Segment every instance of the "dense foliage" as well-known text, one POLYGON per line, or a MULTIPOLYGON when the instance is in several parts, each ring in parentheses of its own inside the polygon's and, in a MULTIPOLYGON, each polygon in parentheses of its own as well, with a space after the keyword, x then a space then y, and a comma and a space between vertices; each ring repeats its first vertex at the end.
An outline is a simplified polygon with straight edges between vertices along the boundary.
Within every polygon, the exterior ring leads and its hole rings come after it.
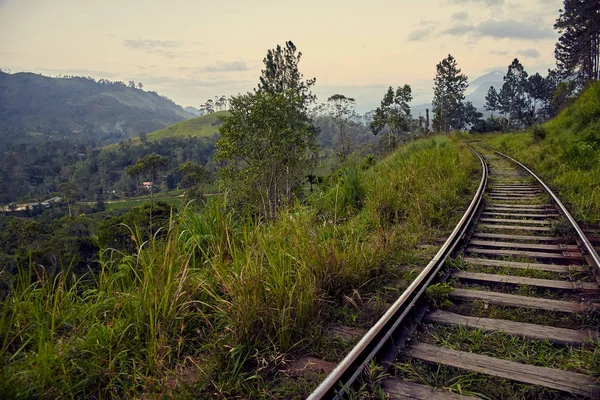
MULTIPOLYGON (((97 272, 80 278, 64 272, 51 278, 36 263, 27 264, 13 280, 8 280, 12 296, 0 308, 0 396, 6 398, 29 397, 131 397, 180 393, 203 398, 217 393, 223 397, 305 397, 307 388, 292 393, 289 379, 281 373, 286 357, 301 349, 305 352, 327 351, 329 344, 319 328, 335 317, 345 298, 362 289, 367 281, 376 284, 399 278, 401 265, 414 262, 414 246, 421 240, 438 236, 460 218, 461 195, 471 196, 474 175, 480 175, 479 164, 467 147, 443 137, 411 143, 375 166, 357 159, 336 173, 302 203, 280 211, 279 220, 269 223, 250 220, 228 209, 222 200, 213 198, 202 212, 186 209, 161 219, 165 227, 152 237, 119 224, 104 228, 98 238, 108 247, 126 241, 134 246, 100 253, 97 272), (115 235, 110 241, 102 236, 115 235)), ((122 221, 134 227, 137 222, 124 217, 122 221)), ((135 211, 128 215, 142 216, 145 212, 135 211)))
POLYGON ((493 136, 485 140, 493 147, 515 157, 535 170, 555 189, 559 192, 562 200, 567 202, 577 220, 596 224, 600 222, 600 83, 593 83, 574 103, 563 110, 558 117, 541 126, 531 129, 527 132, 493 136))

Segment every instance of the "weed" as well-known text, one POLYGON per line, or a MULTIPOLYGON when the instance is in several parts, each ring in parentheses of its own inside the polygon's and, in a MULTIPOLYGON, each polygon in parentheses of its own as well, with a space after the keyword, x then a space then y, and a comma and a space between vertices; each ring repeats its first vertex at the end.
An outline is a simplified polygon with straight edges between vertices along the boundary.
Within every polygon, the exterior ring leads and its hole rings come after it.
POLYGON ((437 308, 444 309, 453 305, 449 298, 450 295, 454 289, 447 283, 438 283, 427 287, 426 292, 427 298, 432 302, 434 307, 437 308))

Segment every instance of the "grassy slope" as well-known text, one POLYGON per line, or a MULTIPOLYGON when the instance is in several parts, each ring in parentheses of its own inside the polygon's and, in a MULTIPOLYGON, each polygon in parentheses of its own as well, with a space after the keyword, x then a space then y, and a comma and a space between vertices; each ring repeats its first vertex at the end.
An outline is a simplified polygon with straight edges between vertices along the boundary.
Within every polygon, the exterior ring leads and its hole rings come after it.
MULTIPOLYGON (((228 111, 221 111, 181 121, 163 129, 151 133, 146 136, 149 141, 156 141, 167 138, 174 137, 211 137, 219 133, 219 118, 224 115, 228 115, 228 111)), ((140 137, 131 138, 131 143, 135 145, 140 143, 140 137)), ((118 143, 105 146, 104 149, 113 149, 118 147, 118 143)))
POLYGON ((600 223, 600 81, 585 91, 574 103, 561 112, 559 116, 543 125, 537 132, 544 132, 535 136, 533 128, 528 132, 497 135, 483 137, 485 142, 491 147, 514 157, 533 169, 537 173, 554 189, 558 191, 560 197, 579 221, 596 224, 600 223))
POLYGON ((190 136, 197 137, 207 137, 212 136, 218 133, 219 118, 229 113, 225 111, 217 112, 194 118, 182 121, 161 130, 156 131, 148 135, 148 140, 157 140, 169 137, 186 137, 190 136))
POLYGON ((285 361, 303 354, 322 355, 332 347, 323 337, 327 322, 336 321, 336 312, 347 299, 365 291, 365 286, 405 286, 411 278, 402 274, 404 266, 419 265, 414 256, 418 243, 432 242, 452 226, 479 179, 480 169, 477 160, 464 144, 442 137, 413 142, 367 170, 356 164, 333 176, 328 186, 319 188, 302 203, 282 212, 280 220, 270 223, 250 221, 225 210, 217 199, 200 212, 185 209, 156 239, 139 238, 139 252, 134 255, 102 254, 102 271, 92 279, 76 282, 64 274, 52 279, 31 279, 25 270, 13 284, 12 301, 0 303, 0 397, 144 397, 149 394, 193 397, 304 398, 316 382, 291 381, 278 371, 286 368, 285 361))

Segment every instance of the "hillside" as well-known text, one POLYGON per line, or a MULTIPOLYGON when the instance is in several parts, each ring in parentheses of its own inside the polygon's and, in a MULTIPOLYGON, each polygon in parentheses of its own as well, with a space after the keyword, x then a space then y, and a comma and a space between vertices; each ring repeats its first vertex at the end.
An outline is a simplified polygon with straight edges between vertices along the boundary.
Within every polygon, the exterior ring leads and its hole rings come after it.
POLYGON ((90 78, 77 77, 67 78, 53 78, 31 73, 8 74, 0 72, 0 142, 6 146, 18 143, 31 143, 42 139, 74 137, 84 140, 92 139, 99 144, 105 144, 136 136, 141 132, 151 132, 193 116, 178 105, 154 92, 148 92, 116 82, 96 81, 90 78))
POLYGON ((220 117, 229 114, 226 110, 217 112, 194 118, 189 119, 182 121, 163 129, 155 131, 148 135, 148 140, 157 140, 168 137, 209 137, 218 134, 219 125, 221 124, 220 117))
POLYGON ((515 157, 530 167, 560 193, 560 197, 565 201, 577 220, 597 225, 600 224, 600 82, 597 82, 580 95, 574 103, 566 108, 554 119, 539 127, 534 127, 529 132, 482 136, 491 147, 515 157))

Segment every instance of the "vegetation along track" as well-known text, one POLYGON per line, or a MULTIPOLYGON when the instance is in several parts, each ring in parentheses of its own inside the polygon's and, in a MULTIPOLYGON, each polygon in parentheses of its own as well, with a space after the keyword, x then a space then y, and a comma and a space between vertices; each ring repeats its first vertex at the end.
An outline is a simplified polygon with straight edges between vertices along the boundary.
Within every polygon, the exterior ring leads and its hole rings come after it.
POLYGON ((480 148, 482 169, 481 182, 473 201, 448 240, 420 275, 308 398, 313 399, 342 398, 358 392, 360 396, 425 399, 449 399, 467 397, 498 398, 599 398, 600 344, 598 325, 600 318, 599 260, 598 255, 561 202, 542 181, 523 165, 500 153, 480 148))

